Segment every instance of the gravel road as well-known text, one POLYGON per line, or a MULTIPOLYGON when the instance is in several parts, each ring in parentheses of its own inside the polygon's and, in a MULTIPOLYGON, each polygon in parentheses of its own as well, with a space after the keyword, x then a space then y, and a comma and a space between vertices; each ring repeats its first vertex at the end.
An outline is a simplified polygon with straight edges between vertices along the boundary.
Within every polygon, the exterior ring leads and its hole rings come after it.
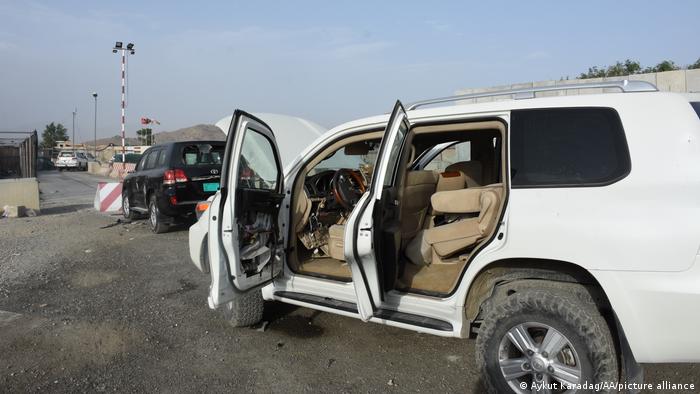
MULTIPOLYGON (((0 392, 52 391, 59 392, 125 391, 130 392, 400 392, 482 392, 478 376, 474 367, 474 341, 442 338, 270 302, 265 308, 266 327, 234 329, 205 305, 209 278, 197 271, 187 258, 187 233, 183 227, 162 235, 152 234, 143 221, 116 224, 116 218, 99 214, 78 202, 94 194, 94 187, 89 194, 68 196, 38 217, 0 220, 0 312, 0 392)), ((700 366, 696 364, 677 365, 648 365, 646 381, 700 382, 700 366)), ((84 174, 65 175, 90 184, 95 181, 84 174)))

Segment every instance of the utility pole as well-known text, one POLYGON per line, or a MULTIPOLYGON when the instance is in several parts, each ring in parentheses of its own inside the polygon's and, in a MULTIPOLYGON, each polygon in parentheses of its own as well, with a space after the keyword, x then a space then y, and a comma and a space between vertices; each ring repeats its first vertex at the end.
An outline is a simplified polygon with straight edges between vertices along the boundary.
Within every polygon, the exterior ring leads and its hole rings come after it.
POLYGON ((113 53, 121 52, 121 132, 122 154, 122 162, 124 169, 126 168, 125 155, 125 118, 126 96, 126 58, 128 54, 134 55, 135 53, 133 43, 128 43, 126 47, 123 47, 123 43, 118 41, 113 49, 113 53))
POLYGON ((72 133, 71 144, 73 153, 75 153, 75 120, 77 112, 77 106, 74 111, 72 113, 72 133))
POLYGON ((94 98, 94 157, 96 161, 97 159, 97 142, 96 144, 97 138, 97 134, 96 130, 97 124, 97 100, 98 94, 95 92, 93 92, 92 95, 94 98))

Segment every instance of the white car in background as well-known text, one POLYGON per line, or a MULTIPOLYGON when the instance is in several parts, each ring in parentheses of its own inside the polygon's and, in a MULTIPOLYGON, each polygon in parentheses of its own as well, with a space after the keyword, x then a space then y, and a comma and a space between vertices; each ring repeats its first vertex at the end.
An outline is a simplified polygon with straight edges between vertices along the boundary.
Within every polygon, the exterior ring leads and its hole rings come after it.
POLYGON ((88 160, 84 153, 80 152, 64 151, 60 152, 55 163, 55 167, 60 171, 67 169, 81 170, 83 171, 87 170, 88 164, 88 160))
POLYGON ((189 232, 190 257, 199 270, 211 275, 208 305, 222 310, 233 326, 251 325, 261 320, 265 300, 274 300, 368 321, 447 337, 476 338, 476 357, 487 391, 496 393, 614 391, 616 382, 643 383, 641 363, 700 362, 700 204, 700 120, 691 97, 661 92, 645 81, 617 81, 490 92, 426 100, 406 107, 398 101, 391 114, 357 120, 338 126, 308 145, 295 159, 281 157, 288 131, 238 109, 226 124, 229 130, 220 188, 189 232), (619 93, 537 97, 537 93, 587 89, 616 89, 619 93), (438 106, 460 100, 501 95, 513 100, 438 106))

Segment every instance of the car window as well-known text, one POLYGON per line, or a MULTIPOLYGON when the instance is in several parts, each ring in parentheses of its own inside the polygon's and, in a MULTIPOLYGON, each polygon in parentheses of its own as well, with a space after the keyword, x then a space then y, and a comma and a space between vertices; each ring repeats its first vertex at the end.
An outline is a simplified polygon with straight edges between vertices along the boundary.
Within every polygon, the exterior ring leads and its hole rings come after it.
POLYGON ((620 119, 616 111, 610 108, 558 108, 554 109, 519 110, 512 111, 511 136, 510 146, 511 154, 511 178, 513 187, 530 187, 600 185, 608 184, 625 176, 630 170, 630 160, 626 140, 620 119))
POLYGON ((140 171, 145 169, 145 164, 149 157, 151 152, 149 151, 144 154, 141 159, 138 163, 136 167, 136 171, 140 171))
POLYGON ((223 159, 225 148, 225 144, 217 145, 202 143, 187 145, 182 148, 182 155, 181 159, 183 164, 187 166, 202 166, 221 165, 223 159))
POLYGON ((279 174, 278 168, 273 146, 270 140, 262 134, 252 129, 248 128, 246 131, 242 147, 239 167, 238 184, 239 187, 256 189, 276 190, 279 174))
POLYGON ((71 152, 61 152, 59 155, 59 157, 73 157, 73 153, 71 152))
POLYGON ((447 147, 432 159, 424 168, 426 170, 430 170, 442 172, 449 166, 458 162, 471 161, 471 141, 464 141, 447 147))
POLYGON ((692 102, 690 103, 693 108, 700 119, 700 102, 692 102))
POLYGON ((158 159, 157 164, 157 168, 162 168, 166 166, 167 151, 165 149, 160 151, 161 152, 158 159))
POLYGON ((158 151, 153 151, 149 152, 148 156, 146 159, 144 169, 148 170, 156 168, 156 164, 160 151, 161 150, 156 150, 158 151))
POLYGON ((347 168, 360 170, 369 182, 371 177, 377 157, 380 144, 380 140, 370 140, 366 141, 354 142, 338 149, 316 165, 307 175, 310 176, 329 170, 336 171, 343 168, 347 168))
POLYGON ((399 156, 408 131, 408 122, 402 121, 398 128, 396 138, 393 143, 389 148, 386 170, 384 176, 384 186, 390 186, 394 184, 394 177, 399 160, 399 156))

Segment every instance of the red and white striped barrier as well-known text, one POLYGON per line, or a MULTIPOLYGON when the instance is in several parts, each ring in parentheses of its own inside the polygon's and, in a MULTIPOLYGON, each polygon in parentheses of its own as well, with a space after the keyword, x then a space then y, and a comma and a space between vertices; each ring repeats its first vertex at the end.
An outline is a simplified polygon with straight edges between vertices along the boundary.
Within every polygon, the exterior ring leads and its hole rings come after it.
POLYGON ((122 198, 122 183, 115 183, 99 182, 94 202, 94 209, 100 212, 115 213, 121 212, 122 198))

